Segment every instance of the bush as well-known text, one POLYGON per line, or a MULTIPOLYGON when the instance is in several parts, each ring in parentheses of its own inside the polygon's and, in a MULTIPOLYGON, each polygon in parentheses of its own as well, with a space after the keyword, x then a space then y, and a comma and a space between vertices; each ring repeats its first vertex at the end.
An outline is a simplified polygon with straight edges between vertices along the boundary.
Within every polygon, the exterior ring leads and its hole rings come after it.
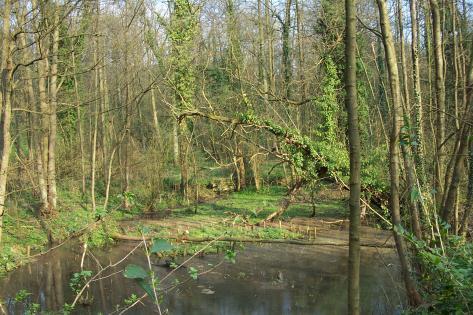
POLYGON ((444 243, 444 250, 439 247, 434 248, 430 247, 423 241, 415 241, 423 271, 420 281, 424 291, 426 301, 430 301, 428 305, 416 311, 416 313, 425 314, 471 314, 473 311, 473 244, 465 241, 464 238, 457 236, 449 236, 444 243))

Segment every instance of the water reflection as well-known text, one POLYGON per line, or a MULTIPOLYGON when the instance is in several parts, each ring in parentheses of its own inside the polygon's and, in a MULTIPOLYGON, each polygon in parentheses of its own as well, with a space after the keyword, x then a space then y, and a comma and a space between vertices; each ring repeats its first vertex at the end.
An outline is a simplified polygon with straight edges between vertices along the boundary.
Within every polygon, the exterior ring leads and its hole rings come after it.
MULTIPOLYGON (((337 247, 309 247, 290 245, 266 245, 262 246, 250 246, 237 255, 237 264, 225 263, 194 281, 189 281, 165 295, 162 307, 172 314, 239 314, 345 314, 347 295, 346 290, 347 248, 337 247)), ((73 273, 79 271, 81 253, 74 248, 65 248, 57 250, 35 262, 11 273, 0 282, 1 295, 10 314, 22 314, 25 310, 24 305, 15 302, 12 298, 20 289, 25 289, 33 294, 27 298, 27 303, 39 303, 42 310, 60 310, 65 303, 71 303, 73 296, 69 281, 73 273)), ((390 250, 363 249, 361 278, 363 314, 396 314, 402 301, 402 292, 392 279, 399 279, 398 272, 394 267, 386 268, 385 264, 396 264, 394 252, 390 250)), ((138 295, 143 292, 132 280, 126 279, 120 273, 95 282, 90 288, 90 294, 93 298, 92 305, 81 306, 74 312, 78 314, 110 314, 133 293, 138 295)), ((99 261, 102 266, 119 259, 132 249, 132 244, 122 244, 111 249, 95 252, 96 260, 90 257, 85 261, 85 269, 97 270, 99 261)), ((218 256, 198 257, 190 264, 200 271, 210 269, 209 265, 215 265, 223 258, 218 256)), ((146 265, 146 261, 142 252, 138 251, 114 271, 122 270, 127 263, 146 265)), ((148 301, 130 311, 129 314, 149 314, 154 310, 152 302, 148 301)), ((182 280, 188 278, 187 269, 176 273, 176 277, 182 280)), ((165 268, 155 266, 155 270, 161 277, 168 272, 165 268)), ((164 285, 170 285, 175 278, 171 276, 164 285)))

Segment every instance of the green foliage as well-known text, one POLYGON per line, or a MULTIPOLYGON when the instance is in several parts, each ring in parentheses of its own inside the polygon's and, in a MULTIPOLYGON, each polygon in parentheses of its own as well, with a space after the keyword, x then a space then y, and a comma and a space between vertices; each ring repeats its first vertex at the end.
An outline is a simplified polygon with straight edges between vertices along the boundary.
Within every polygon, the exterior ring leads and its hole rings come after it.
POLYGON ((320 3, 320 7, 319 14, 315 28, 316 33, 321 37, 321 46, 325 48, 323 52, 323 56, 329 56, 334 59, 336 63, 340 68, 339 72, 342 73, 342 69, 344 62, 344 47, 340 39, 344 31, 345 24, 344 11, 344 6, 339 2, 334 2, 330 0, 322 0, 320 3))
POLYGON ((236 251, 232 249, 228 249, 225 254, 225 259, 229 261, 234 264, 235 264, 236 260, 236 251))
POLYGON ((137 300, 138 302, 138 296, 136 294, 132 294, 132 295, 124 300, 125 305, 129 305, 127 306, 134 304, 137 300))
POLYGON ((123 273, 123 274, 125 278, 134 279, 144 279, 148 277, 148 274, 141 266, 133 264, 128 264, 130 265, 127 265, 123 273))
POLYGON ((30 305, 29 303, 26 309, 24 314, 27 315, 41 314, 40 313, 41 309, 41 305, 37 303, 31 303, 30 305))
POLYGON ((87 242, 93 249, 94 247, 98 248, 106 246, 106 245, 114 242, 110 235, 110 231, 117 231, 117 223, 112 221, 108 220, 103 222, 88 233, 84 236, 87 238, 87 242))
POLYGON ((84 285, 85 285, 92 275, 92 271, 88 270, 82 270, 82 271, 74 273, 70 280, 69 285, 73 292, 77 294, 77 292, 78 294, 84 285))
POLYGON ((387 157, 386 151, 387 149, 385 145, 383 145, 376 148, 371 149, 369 152, 363 153, 362 158, 361 176, 362 180, 362 185, 367 188, 374 191, 381 192, 387 191, 389 186, 388 172, 386 172, 385 168, 388 162, 387 157))
POLYGON ((191 266, 190 268, 189 266, 188 272, 189 276, 194 280, 197 280, 198 276, 198 270, 195 268, 191 266))
POLYGON ((17 292, 13 300, 17 303, 21 303, 23 304, 25 309, 23 314, 28 315, 39 314, 41 309, 41 308, 40 304, 36 303, 31 303, 31 301, 29 301, 29 298, 32 294, 26 290, 22 289, 17 292))
POLYGON ((170 251, 175 247, 166 240, 164 239, 154 239, 150 250, 150 253, 154 254, 170 251))
POLYGON ((171 20, 171 24, 168 29, 168 33, 172 44, 172 51, 171 62, 174 74, 172 85, 176 92, 177 109, 182 110, 193 108, 193 103, 195 84, 195 77, 192 52, 194 42, 198 29, 198 11, 189 0, 175 0, 171 20))
MULTIPOLYGON (((368 84, 363 80, 357 80, 357 108, 359 124, 359 130, 361 139, 361 143, 362 147, 371 149, 373 147, 372 142, 373 139, 370 138, 370 133, 369 126, 370 122, 369 103, 370 102, 368 88, 369 90, 368 84)), ((357 77, 362 77, 366 75, 363 70, 364 66, 361 58, 357 58, 356 62, 357 70, 357 77)))
POLYGON ((79 118, 76 109, 73 107, 69 107, 65 109, 58 111, 57 116, 57 121, 60 127, 58 128, 61 135, 67 142, 72 143, 75 138, 77 134, 77 122, 79 118))
POLYGON ((130 265, 127 265, 123 273, 124 277, 127 278, 135 280, 136 283, 151 297, 155 296, 154 295, 152 284, 155 283, 148 272, 145 271, 145 269, 138 265, 132 264, 128 264, 130 265))
POLYGON ((409 242, 415 246, 417 255, 417 259, 421 266, 422 272, 420 279, 424 295, 429 304, 422 306, 418 309, 412 312, 416 314, 470 314, 473 307, 473 244, 462 237, 454 235, 448 235, 449 225, 445 223, 441 225, 441 233, 443 240, 443 244, 429 243, 423 240, 416 239, 414 235, 401 227, 395 227, 396 231, 405 237, 409 242))
POLYGON ((316 140, 330 143, 336 145, 340 145, 339 137, 337 133, 338 127, 337 120, 338 122, 338 116, 341 110, 339 98, 340 96, 339 90, 342 85, 338 76, 336 67, 332 59, 329 56, 325 61, 325 75, 322 84, 320 96, 316 98, 314 104, 316 112, 320 120, 315 129, 316 140))
POLYGON ((430 314, 469 314, 473 308, 473 245, 461 238, 456 236, 450 236, 446 245, 445 254, 438 248, 429 247, 425 244, 418 242, 419 256, 424 267, 424 272, 421 279, 424 288, 432 305, 429 310, 430 314))
POLYGON ((17 292, 14 298, 15 302, 25 302, 28 297, 31 296, 31 293, 24 289, 22 289, 17 292))
POLYGON ((301 135, 298 130, 287 129, 279 125, 268 119, 262 119, 258 117, 251 111, 240 114, 240 120, 244 123, 260 126, 280 138, 282 144, 282 148, 289 156, 298 173, 308 181, 317 179, 319 171, 323 168, 327 168, 328 174, 340 176, 346 176, 349 170, 348 159, 348 152, 340 146, 340 148, 329 143, 321 141, 313 141, 310 137, 301 135))
POLYGON ((22 256, 12 251, 13 250, 9 247, 3 247, 0 251, 0 275, 1 275, 9 271, 14 269, 18 264, 20 262, 19 260, 22 256))

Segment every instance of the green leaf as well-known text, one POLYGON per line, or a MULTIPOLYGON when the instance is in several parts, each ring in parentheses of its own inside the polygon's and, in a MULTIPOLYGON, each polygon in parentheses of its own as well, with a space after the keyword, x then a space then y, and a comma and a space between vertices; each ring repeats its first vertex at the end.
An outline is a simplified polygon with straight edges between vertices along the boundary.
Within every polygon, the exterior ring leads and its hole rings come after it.
POLYGON ((131 279, 144 279, 148 277, 148 275, 146 271, 140 266, 133 264, 129 264, 125 269, 123 274, 124 276, 125 277, 131 279))
POLYGON ((196 268, 192 267, 191 266, 188 270, 189 275, 192 279, 196 280, 198 277, 198 270, 196 268))
POLYGON ((229 261, 234 264, 236 260, 235 257, 236 259, 236 252, 233 250, 227 250, 226 254, 225 255, 225 259, 229 261))
POLYGON ((146 226, 143 226, 141 229, 141 233, 144 235, 146 235, 150 233, 151 231, 150 227, 146 226))
POLYGON ((174 248, 167 240, 163 239, 154 239, 153 242, 150 252, 153 253, 157 253, 165 251, 169 251, 173 249, 174 248))
POLYGON ((418 201, 420 198, 420 193, 418 189, 417 188, 413 188, 411 191, 410 196, 412 202, 418 201))
POLYGON ((154 298, 154 293, 151 284, 147 281, 143 279, 138 279, 140 280, 137 280, 138 285, 147 293, 149 297, 154 298))

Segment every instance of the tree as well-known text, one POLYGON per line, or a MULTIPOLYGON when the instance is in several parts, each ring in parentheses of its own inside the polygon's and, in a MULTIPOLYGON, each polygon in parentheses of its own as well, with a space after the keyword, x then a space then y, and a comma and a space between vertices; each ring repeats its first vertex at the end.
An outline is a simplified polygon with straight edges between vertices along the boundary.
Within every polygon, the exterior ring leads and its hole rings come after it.
MULTIPOLYGON (((168 29, 171 40, 172 52, 171 62, 173 71, 173 87, 175 95, 175 108, 176 116, 182 112, 193 108, 195 85, 195 74, 193 62, 193 45, 197 35, 198 18, 198 8, 193 5, 189 0, 175 0, 171 18, 170 28, 168 29)), ((188 159, 191 142, 188 121, 184 120, 179 123, 178 133, 179 153, 180 181, 180 189, 181 195, 184 199, 188 199, 189 193, 189 172, 188 159)))
POLYGON ((393 231, 399 258, 401 265, 401 269, 410 305, 417 306, 421 304, 422 300, 410 275, 409 265, 406 248, 402 236, 399 234, 402 227, 400 211, 400 152, 399 148, 400 142, 400 128, 402 120, 401 93, 397 61, 393 38, 387 8, 386 0, 377 0, 379 12, 382 35, 391 90, 392 98, 392 117, 390 137, 389 154, 390 186, 390 195, 389 206, 394 227, 393 231))
POLYGON ((4 3, 3 20, 1 57, 0 61, 1 81, 0 96, 1 100, 0 115, 0 125, 2 132, 0 147, 1 151, 0 170, 0 243, 3 230, 3 218, 5 211, 6 192, 11 144, 11 137, 10 133, 11 117, 12 113, 11 108, 12 78, 12 57, 11 55, 12 45, 10 25, 11 1, 7 0, 4 3))
POLYGON ((360 172, 361 163, 360 144, 360 138, 358 126, 357 101, 356 66, 356 8, 354 0, 345 0, 346 21, 345 42, 345 88, 346 92, 345 99, 345 104, 348 115, 348 135, 350 147, 350 198, 349 202, 350 210, 349 253, 348 288, 348 306, 349 314, 360 315, 360 270, 360 198, 361 193, 360 172))

